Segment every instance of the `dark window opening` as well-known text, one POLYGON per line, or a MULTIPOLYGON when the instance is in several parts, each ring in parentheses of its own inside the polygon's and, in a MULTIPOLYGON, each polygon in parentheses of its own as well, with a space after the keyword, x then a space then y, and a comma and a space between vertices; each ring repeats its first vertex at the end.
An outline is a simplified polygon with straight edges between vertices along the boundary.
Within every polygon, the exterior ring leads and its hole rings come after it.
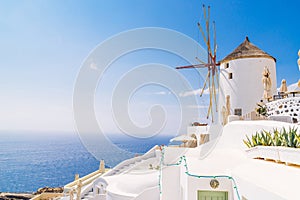
POLYGON ((242 109, 241 108, 237 108, 235 109, 234 110, 234 115, 241 116, 242 116, 242 109))
POLYGON ((233 79, 233 74, 231 73, 229 73, 228 76, 229 79, 233 79))
POLYGON ((227 63, 226 62, 225 69, 229 68, 229 63, 227 63))

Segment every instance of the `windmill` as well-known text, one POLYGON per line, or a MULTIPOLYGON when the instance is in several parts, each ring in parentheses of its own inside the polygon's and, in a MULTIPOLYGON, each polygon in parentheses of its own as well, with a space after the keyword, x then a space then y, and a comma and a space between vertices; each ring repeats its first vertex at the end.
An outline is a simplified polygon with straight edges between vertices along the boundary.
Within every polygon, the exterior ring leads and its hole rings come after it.
POLYGON ((198 21, 197 25, 201 33, 207 48, 207 62, 205 62, 196 57, 196 59, 200 64, 184 66, 176 67, 176 69, 199 68, 207 68, 208 72, 202 89, 200 94, 200 98, 203 94, 205 89, 208 88, 209 92, 209 105, 207 113, 207 120, 211 114, 211 118, 212 122, 214 121, 213 110, 213 106, 214 104, 217 112, 217 99, 216 94, 217 96, 218 80, 219 78, 217 65, 218 66, 220 65, 216 60, 217 45, 216 42, 216 29, 214 20, 213 22, 213 44, 211 43, 210 28, 210 6, 208 6, 206 10, 205 4, 204 6, 203 4, 203 9, 205 24, 205 30, 204 30, 199 22, 198 21))

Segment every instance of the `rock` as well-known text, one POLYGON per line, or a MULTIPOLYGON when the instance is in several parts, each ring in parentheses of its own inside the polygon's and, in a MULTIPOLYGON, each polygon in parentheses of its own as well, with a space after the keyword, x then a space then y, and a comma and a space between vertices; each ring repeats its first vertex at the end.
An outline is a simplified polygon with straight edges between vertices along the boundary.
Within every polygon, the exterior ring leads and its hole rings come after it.
POLYGON ((13 195, 6 195, 6 198, 9 200, 22 200, 20 199, 24 200, 28 200, 31 198, 27 196, 17 195, 11 194, 13 195))
POLYGON ((28 200, 32 198, 33 196, 32 194, 22 193, 1 193, 0 196, 0 200, 28 200))
POLYGON ((35 195, 45 193, 62 193, 63 191, 63 187, 55 187, 53 188, 49 187, 45 187, 43 188, 39 188, 36 193, 34 193, 35 195))

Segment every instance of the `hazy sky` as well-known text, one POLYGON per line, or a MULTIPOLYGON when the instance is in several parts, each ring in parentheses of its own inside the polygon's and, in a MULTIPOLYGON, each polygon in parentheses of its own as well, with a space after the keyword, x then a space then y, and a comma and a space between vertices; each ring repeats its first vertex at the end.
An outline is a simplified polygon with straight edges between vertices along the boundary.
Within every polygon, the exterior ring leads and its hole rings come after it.
MULTIPOLYGON (((149 27, 162 27, 176 30, 187 35, 203 44, 196 23, 202 20, 202 4, 211 5, 211 18, 216 21, 217 29, 218 57, 219 61, 228 54, 244 40, 245 36, 249 36, 250 41, 277 59, 277 85, 284 77, 289 85, 298 81, 300 74, 296 62, 298 58, 297 53, 300 48, 300 13, 300 1, 260 1, 256 0, 248 1, 206 1, 194 0, 190 1, 176 0, 163 0, 97 1, 86 0, 82 1, 38 0, 30 1, 14 0, 10 1, 0 0, 0 51, 1 55, 0 64, 0 89, 1 93, 0 104, 0 130, 62 131, 72 131, 74 127, 72 108, 72 96, 74 84, 81 65, 90 52, 101 42, 115 34, 132 28, 149 27)), ((143 53, 131 56, 113 64, 117 66, 110 71, 107 77, 114 76, 114 81, 107 80, 107 85, 113 84, 122 74, 122 70, 118 69, 117 63, 127 70, 133 65, 151 62, 151 57, 156 62, 161 62, 176 66, 184 63, 181 59, 159 52, 143 53)), ((168 106, 168 102, 176 102, 173 97, 161 97, 169 92, 165 89, 155 86, 144 90, 132 100, 137 106, 132 108, 132 112, 138 114, 132 117, 142 123, 147 116, 138 116, 142 109, 148 108, 149 104, 160 102, 168 106)), ((182 71, 183 76, 188 77, 194 89, 199 89, 199 77, 192 72, 182 71)), ((100 95, 95 98, 99 100, 95 105, 99 110, 99 115, 109 115, 109 109, 105 109, 100 112, 102 101, 110 101, 100 97, 101 87, 95 92, 100 95)), ((112 120, 107 120, 105 124, 107 130, 111 132, 117 130, 111 127, 112 120)), ((171 130, 174 121, 172 117, 167 127, 171 130)))

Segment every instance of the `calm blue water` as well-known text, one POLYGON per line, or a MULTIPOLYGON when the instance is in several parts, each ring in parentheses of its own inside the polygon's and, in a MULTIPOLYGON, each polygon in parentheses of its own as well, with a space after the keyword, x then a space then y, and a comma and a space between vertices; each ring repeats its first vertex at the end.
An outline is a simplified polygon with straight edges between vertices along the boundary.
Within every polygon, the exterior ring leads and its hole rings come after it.
MULTIPOLYGON (((50 135, 39 134, 34 136, 29 134, 7 133, 0 133, 0 191, 3 192, 7 191, 12 192, 34 192, 39 188, 47 186, 52 187, 62 186, 74 180, 74 176, 77 172, 81 176, 91 173, 99 168, 99 161, 94 158, 85 148, 81 143, 76 134, 71 134, 64 136, 58 134, 50 135)), ((167 144, 170 138, 168 137, 160 137, 144 139, 120 138, 111 138, 116 145, 133 153, 123 156, 111 155, 112 160, 106 160, 107 167, 112 167, 123 160, 131 157, 137 153, 143 153, 147 151, 156 144, 167 144)), ((110 157, 108 154, 106 157, 110 157)))

